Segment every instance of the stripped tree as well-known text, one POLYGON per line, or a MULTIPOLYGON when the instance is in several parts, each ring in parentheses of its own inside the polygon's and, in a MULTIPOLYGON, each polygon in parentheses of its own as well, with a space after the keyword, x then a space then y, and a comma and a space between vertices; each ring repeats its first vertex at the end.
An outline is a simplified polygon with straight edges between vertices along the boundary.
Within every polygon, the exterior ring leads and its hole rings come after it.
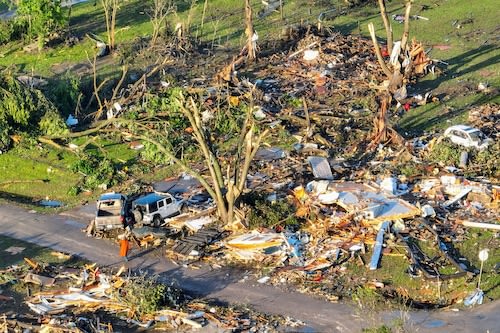
POLYGON ((250 0, 245 0, 245 26, 246 24, 245 32, 247 39, 246 47, 247 49, 247 56, 249 60, 254 60, 256 57, 256 50, 254 38, 255 38, 255 33, 253 25, 252 8, 250 2, 250 0))
POLYGON ((403 67, 409 66, 408 61, 411 62, 411 59, 405 58, 406 45, 409 34, 409 19, 411 8, 411 1, 406 1, 405 22, 402 40, 398 44, 398 48, 393 48, 393 40, 392 28, 388 19, 385 7, 385 0, 379 0, 380 11, 386 32, 387 40, 387 48, 390 54, 389 64, 385 61, 375 34, 375 29, 373 23, 369 23, 368 27, 373 44, 378 63, 387 78, 379 88, 381 91, 378 97, 379 112, 374 121, 374 133, 370 144, 370 148, 374 148, 379 142, 391 142, 395 144, 402 144, 403 138, 392 128, 388 122, 387 112, 390 107, 393 97, 397 100, 401 100, 406 98, 406 82, 410 73, 403 67), (401 64, 406 61, 406 66, 401 64))
MULTIPOLYGON (((113 117, 95 122, 92 127, 84 131, 68 133, 61 135, 45 136, 40 138, 41 142, 62 148, 65 140, 77 137, 114 133, 121 136, 142 141, 156 147, 157 153, 162 154, 172 163, 198 180, 215 202, 220 220, 226 225, 234 222, 236 210, 246 186, 247 177, 251 163, 257 152, 263 139, 267 135, 268 130, 259 131, 254 121, 252 112, 253 108, 251 103, 246 107, 243 118, 238 119, 239 133, 234 133, 235 143, 230 145, 224 156, 220 151, 222 143, 203 119, 203 104, 196 101, 195 96, 188 96, 180 92, 169 100, 169 107, 163 111, 156 111, 143 112, 138 117, 128 118, 125 113, 120 117, 113 117), (167 122, 179 115, 186 119, 188 124, 183 131, 176 130, 190 137, 182 139, 186 147, 192 146, 193 142, 199 149, 204 166, 208 173, 208 177, 198 171, 189 164, 177 150, 178 145, 172 144, 170 136, 175 136, 173 132, 165 132, 167 122)), ((141 100, 141 94, 133 94, 135 100, 141 100)), ((140 81, 147 79, 146 73, 140 81)))
POLYGON ((153 30, 152 31, 151 41, 151 45, 155 45, 162 31, 166 28, 167 20, 168 15, 174 11, 174 5, 172 0, 152 0, 152 3, 149 14, 153 30))
POLYGON ((108 43, 109 50, 113 50, 115 47, 115 38, 116 16, 119 9, 119 0, 101 0, 101 2, 104 12, 106 27, 108 43))

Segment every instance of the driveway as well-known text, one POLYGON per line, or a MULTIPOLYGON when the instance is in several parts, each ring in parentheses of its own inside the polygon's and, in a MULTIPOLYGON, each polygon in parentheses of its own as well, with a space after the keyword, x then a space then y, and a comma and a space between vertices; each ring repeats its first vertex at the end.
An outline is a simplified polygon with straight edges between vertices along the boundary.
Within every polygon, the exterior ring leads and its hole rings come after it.
MULTIPOLYGON (((411 329, 420 332, 479 332, 500 333, 500 325, 496 322, 500 312, 500 302, 489 303, 471 310, 421 311, 407 313, 385 312, 376 316, 364 313, 349 305, 341 303, 335 304, 293 291, 284 291, 275 287, 256 283, 252 278, 245 278, 246 273, 229 269, 214 269, 204 266, 196 270, 178 266, 156 251, 133 252, 129 264, 130 268, 158 274, 163 282, 174 281, 189 293, 223 302, 249 305, 262 312, 285 315, 305 322, 308 326, 306 331, 329 332, 360 332, 363 327, 372 327, 381 325, 383 321, 388 323, 405 315, 404 320, 411 329)), ((51 248, 56 250, 79 255, 102 266, 121 266, 117 245, 110 241, 90 238, 82 232, 93 215, 94 206, 84 206, 60 214, 46 215, 9 205, 0 204, 0 234, 51 248)))

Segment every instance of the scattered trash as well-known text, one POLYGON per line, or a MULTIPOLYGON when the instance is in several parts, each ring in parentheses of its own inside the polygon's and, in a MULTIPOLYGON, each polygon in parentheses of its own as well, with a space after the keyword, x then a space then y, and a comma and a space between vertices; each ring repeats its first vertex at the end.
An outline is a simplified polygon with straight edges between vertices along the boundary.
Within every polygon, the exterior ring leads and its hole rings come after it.
POLYGON ((483 303, 484 293, 482 290, 478 289, 475 290, 475 291, 464 299, 464 305, 469 307, 472 306, 477 305, 475 304, 480 305, 483 303))
POLYGON ((311 61, 316 59, 319 55, 319 51, 317 50, 305 50, 304 53, 303 59, 307 61, 311 61))
POLYGON ((12 246, 8 248, 3 251, 10 253, 12 255, 16 255, 23 252, 26 249, 23 247, 12 246))
POLYGON ((377 235, 376 241, 373 252, 372 258, 370 264, 370 270, 376 270, 380 259, 380 256, 382 252, 382 249, 385 231, 386 233, 390 225, 388 221, 386 221, 381 224, 379 231, 377 235))
POLYGON ((70 114, 67 119, 66 121, 66 125, 70 126, 70 127, 78 125, 79 122, 77 118, 76 118, 71 114, 70 114))
MULTIPOLYGON (((404 14, 393 14, 392 16, 393 20, 401 24, 404 23, 405 19, 405 18, 404 14)), ((414 15, 410 16, 410 19, 415 20, 422 20, 429 21, 429 18, 417 15, 414 15)))
POLYGON ((55 200, 40 200, 39 203, 41 206, 55 208, 62 207, 63 205, 64 204, 59 201, 55 200))
POLYGON ((270 279, 270 277, 269 276, 265 276, 257 280, 257 282, 262 284, 267 283, 270 279))
POLYGON ((329 164, 327 159, 323 157, 310 156, 309 158, 308 156, 308 161, 310 164, 313 171, 314 176, 316 179, 320 179, 333 180, 333 176, 330 165, 329 164))

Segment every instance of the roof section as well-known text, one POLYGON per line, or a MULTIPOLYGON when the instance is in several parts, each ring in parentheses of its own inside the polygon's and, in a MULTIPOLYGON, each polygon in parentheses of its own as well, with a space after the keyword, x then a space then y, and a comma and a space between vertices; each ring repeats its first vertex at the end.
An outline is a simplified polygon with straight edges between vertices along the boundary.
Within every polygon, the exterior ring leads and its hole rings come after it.
POLYGON ((466 125, 455 125, 453 126, 452 126, 448 129, 454 129, 461 130, 467 132, 472 132, 479 131, 479 130, 470 126, 466 125))
POLYGON ((134 203, 139 205, 143 205, 158 201, 159 200, 165 198, 166 196, 155 193, 150 193, 146 195, 135 200, 134 203))
POLYGON ((102 195, 101 195, 99 199, 99 201, 112 200, 118 200, 125 199, 125 197, 123 194, 117 193, 106 193, 102 195))

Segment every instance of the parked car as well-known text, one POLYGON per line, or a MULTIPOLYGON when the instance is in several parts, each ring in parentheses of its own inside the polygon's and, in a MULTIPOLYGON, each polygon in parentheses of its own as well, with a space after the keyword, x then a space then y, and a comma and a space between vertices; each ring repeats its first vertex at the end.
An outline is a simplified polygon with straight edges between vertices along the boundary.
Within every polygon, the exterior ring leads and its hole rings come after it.
POLYGON ((486 137, 481 131, 475 128, 465 125, 456 125, 448 128, 444 131, 444 136, 450 139, 454 143, 466 147, 474 147, 481 150, 487 148, 491 141, 491 139, 486 137))
POLYGON ((132 206, 133 213, 136 224, 144 224, 159 227, 165 218, 180 214, 184 207, 184 201, 178 200, 169 193, 160 194, 158 193, 149 193, 133 201, 132 206))
POLYGON ((130 208, 126 195, 112 192, 103 194, 96 203, 96 209, 95 226, 96 230, 101 231, 124 228, 126 220, 131 217, 130 208))

